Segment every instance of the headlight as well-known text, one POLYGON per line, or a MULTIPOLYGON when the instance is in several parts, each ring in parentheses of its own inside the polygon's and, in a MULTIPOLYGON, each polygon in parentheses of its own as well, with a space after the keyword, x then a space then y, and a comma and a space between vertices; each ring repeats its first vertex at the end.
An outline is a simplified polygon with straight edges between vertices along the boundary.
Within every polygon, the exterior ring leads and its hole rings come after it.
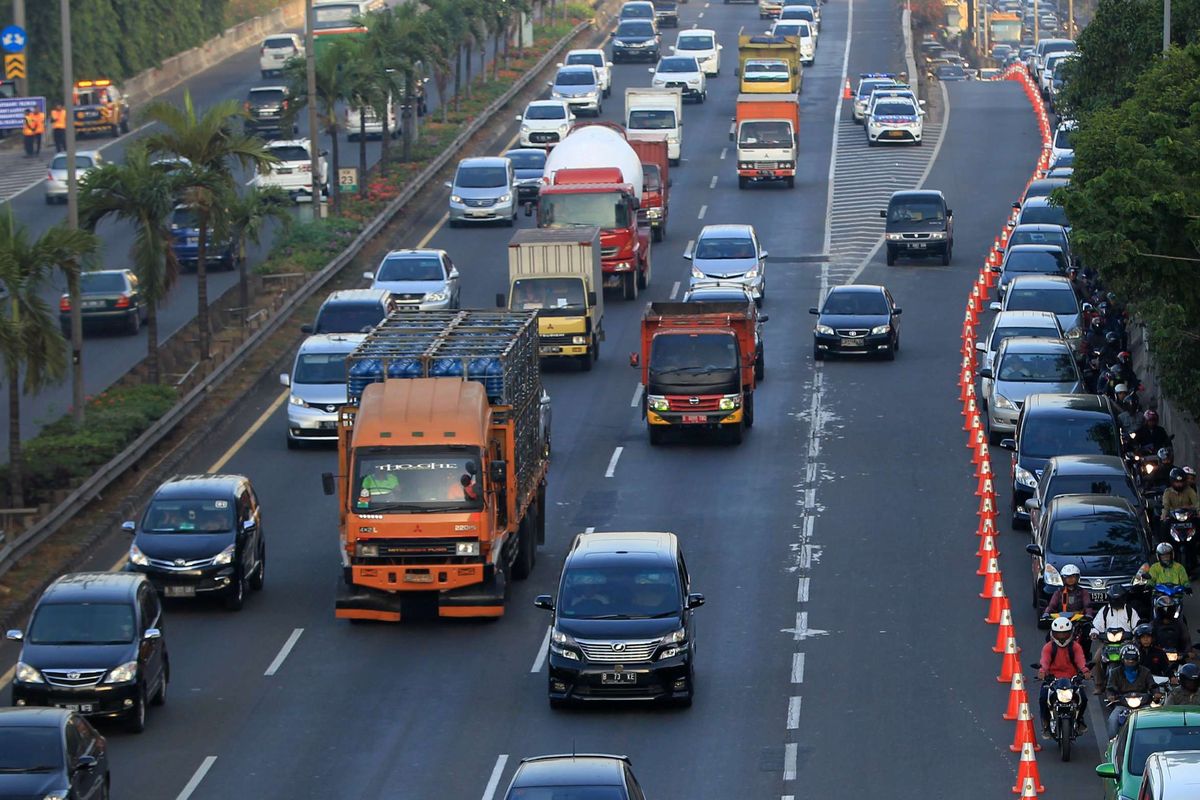
POLYGON ((456 543, 456 556, 478 556, 480 553, 480 543, 477 541, 461 542, 456 543))
POLYGON ((560 134, 564 134, 568 132, 570 127, 568 123, 561 124, 557 129, 560 134))
POLYGON ((496 200, 498 204, 502 204, 510 202, 512 198, 511 194, 506 193, 496 200))
POLYGON ((230 545, 213 558, 213 565, 227 565, 232 563, 236 549, 236 545, 230 545))
POLYGON ((572 336, 572 343, 575 345, 583 345, 587 343, 587 340, 585 336, 572 336))
POLYGON ((1044 568, 1043 581, 1048 586, 1062 586, 1063 582, 1061 576, 1056 568, 1047 563, 1044 568))
POLYGON ((129 661, 111 670, 110 671, 104 681, 105 684, 126 683, 135 680, 137 676, 138 665, 138 661, 129 661))
POLYGON ((129 553, 129 560, 132 564, 140 566, 149 566, 149 560, 135 544, 130 546, 129 553))
POLYGON ((929 238, 933 240, 943 240, 947 237, 945 232, 932 232, 929 238))
POLYGON ((1013 411, 1017 410, 1015 404, 1003 395, 997 393, 993 395, 992 401, 997 408, 1005 410, 1013 411))
POLYGON ((666 397, 649 395, 647 399, 649 409, 656 411, 665 411, 669 410, 669 403, 666 397))
POLYGON ((452 194, 450 197, 450 201, 454 203, 462 203, 462 199, 460 196, 452 194))
POLYGON ((578 646, 575 641, 571 636, 561 632, 556 627, 552 632, 550 650, 554 653, 568 659, 579 661, 580 657, 579 653, 570 648, 578 646))
POLYGON ((1167 659, 1170 663, 1179 660, 1179 653, 1176 651, 1167 651, 1166 654, 1167 659))
POLYGON ((740 395, 724 395, 719 401, 719 410, 727 411, 737 409, 741 404, 741 399, 740 395))
POLYGON ((1074 340, 1080 339, 1082 336, 1082 329, 1078 327, 1074 327, 1066 334, 1066 338, 1074 340))
POLYGON ((899 233, 887 233, 885 238, 889 241, 899 241, 903 239, 903 235, 899 233))
POLYGON ((1143 699, 1139 696, 1130 696, 1125 699, 1126 700, 1126 704, 1129 708, 1134 709, 1140 707, 1143 699))
POLYGON ((293 394, 289 395, 289 404, 300 407, 306 407, 307 403, 301 398, 293 394))
POLYGON ((442 302, 448 300, 450 293, 446 287, 442 289, 434 292, 427 293, 423 298, 423 302, 431 303, 442 302))
POLYGON ((70 796, 70 789, 61 789, 57 790, 54 790, 47 793, 42 797, 42 800, 67 800, 70 796))
POLYGON ((1014 476, 1017 483, 1028 488, 1036 488, 1037 480, 1036 476, 1026 469, 1018 465, 1015 469, 1014 476))
POLYGON ((835 333, 832 327, 822 324, 818 324, 815 326, 815 330, 818 334, 830 336, 835 335, 835 333))
POLYGON ((44 679, 38 670, 22 662, 18 662, 16 666, 15 677, 18 682, 36 684, 44 683, 44 679))
POLYGON ((744 277, 752 279, 758 277, 759 268, 756 266, 744 273, 744 277))
POLYGON ((527 133, 531 130, 529 125, 524 123, 520 126, 520 131, 523 133, 527 133))
POLYGON ((1070 703, 1074 698, 1074 691, 1071 689, 1057 689, 1056 694, 1057 698, 1060 703, 1070 703))
POLYGON ((356 548, 358 557, 374 558, 379 556, 379 548, 378 544, 371 544, 357 543, 356 548))
POLYGON ((1186 522, 1189 517, 1189 512, 1184 509, 1176 509, 1172 511, 1172 515, 1175 520, 1181 522, 1186 522))
POLYGON ((664 638, 663 642, 666 644, 676 644, 684 642, 686 639, 686 628, 681 628, 674 631, 664 638))
POLYGON ((871 329, 871 335, 877 335, 886 334, 890 332, 890 324, 885 324, 876 326, 871 329))
POLYGON ((706 277, 705 273, 697 267, 693 266, 691 272, 692 277, 697 278, 702 278, 706 277))

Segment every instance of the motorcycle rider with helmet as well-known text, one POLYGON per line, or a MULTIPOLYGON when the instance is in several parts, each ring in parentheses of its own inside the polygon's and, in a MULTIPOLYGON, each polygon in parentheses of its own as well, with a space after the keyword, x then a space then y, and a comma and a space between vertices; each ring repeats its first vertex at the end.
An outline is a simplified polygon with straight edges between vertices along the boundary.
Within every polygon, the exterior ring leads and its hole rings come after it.
POLYGON ((1121 649, 1121 663, 1109 669, 1106 684, 1105 703, 1111 707, 1107 722, 1107 733, 1109 739, 1115 738, 1124 720, 1124 707, 1118 702, 1123 695, 1133 693, 1151 695, 1156 693, 1156 686, 1151 671, 1140 663, 1141 655, 1137 645, 1129 644, 1121 649))
POLYGON ((1136 410, 1130 394, 1128 384, 1119 383, 1113 388, 1114 400, 1118 408, 1118 421, 1122 434, 1126 436, 1137 427, 1136 410))
POLYGON ((1188 663, 1179 668, 1177 675, 1180 684, 1168 694, 1164 702, 1164 706, 1191 706, 1200 705, 1200 666, 1194 663, 1188 663))
MULTIPOLYGON (((1050 638, 1043 647, 1039 664, 1038 678, 1044 682, 1039 695, 1039 705, 1043 735, 1049 738, 1049 693, 1052 682, 1059 678, 1073 678, 1079 673, 1086 679, 1090 677, 1090 671, 1087 665, 1083 650, 1074 637, 1074 627, 1068 618, 1059 617, 1054 619, 1051 625, 1050 638)), ((1081 732, 1086 730, 1087 693, 1079 690, 1080 703, 1078 728, 1081 732)))
POLYGON ((1144 492, 1153 492, 1157 490, 1164 490, 1170 483, 1170 473, 1174 469, 1173 456, 1173 449, 1169 446, 1158 449, 1157 454, 1157 463, 1151 471, 1143 476, 1142 487, 1144 492))
POLYGON ((1175 467, 1170 470, 1169 477, 1169 485, 1163 493, 1161 519, 1165 521, 1169 519, 1171 512, 1177 509, 1195 510, 1200 504, 1200 500, 1197 496, 1196 490, 1187 485, 1187 475, 1183 468, 1175 467))
POLYGON ((1172 597, 1164 595, 1157 597, 1154 601, 1154 617, 1152 622, 1154 642, 1165 651, 1173 649, 1182 657, 1190 650, 1191 644, 1190 634, 1184 621, 1179 612, 1178 602, 1172 597))
POLYGON ((1174 560, 1174 548, 1169 542, 1161 542, 1155 547, 1156 559, 1155 564, 1143 564, 1139 573, 1145 575, 1154 584, 1165 584, 1189 587, 1190 581, 1185 568, 1179 563, 1174 560))
POLYGON ((1094 611, 1091 605, 1090 594, 1079 585, 1080 573, 1079 567, 1073 564, 1067 564, 1059 571, 1062 581, 1062 585, 1052 596, 1044 612, 1047 615, 1063 613, 1073 614, 1080 613, 1092 618, 1094 611))
POLYGON ((1154 636, 1154 626, 1150 623, 1146 622, 1138 625, 1134 632, 1135 641, 1141 654, 1140 663, 1150 669, 1154 675, 1162 677, 1169 676, 1173 666, 1168 660, 1164 650, 1156 644, 1154 636))
POLYGON ((1159 425, 1159 414, 1152 409, 1147 409, 1143 414, 1143 423, 1132 432, 1131 437, 1136 448, 1143 452, 1153 452, 1170 445, 1170 437, 1166 430, 1159 425))
POLYGON ((1099 610, 1094 619, 1090 638, 1101 646, 1094 648, 1093 669, 1098 693, 1103 693, 1105 676, 1108 664, 1104 660, 1104 650, 1107 643, 1107 633, 1109 629, 1123 629, 1126 633, 1126 642, 1131 641, 1140 623, 1138 612, 1129 604, 1128 592, 1124 586, 1116 585, 1110 590, 1107 604, 1099 610))

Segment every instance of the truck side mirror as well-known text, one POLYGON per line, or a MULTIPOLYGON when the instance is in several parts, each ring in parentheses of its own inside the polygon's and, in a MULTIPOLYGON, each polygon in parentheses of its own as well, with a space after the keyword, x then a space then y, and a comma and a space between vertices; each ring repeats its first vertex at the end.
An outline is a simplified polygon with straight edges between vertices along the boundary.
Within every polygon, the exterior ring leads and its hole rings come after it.
POLYGON ((631 367, 636 367, 640 366, 640 355, 635 352, 630 354, 629 359, 629 363, 631 367))
POLYGON ((887 217, 887 211, 882 209, 879 211, 879 215, 882 219, 887 217))
POLYGON ((325 495, 334 495, 336 491, 336 485, 335 476, 330 472, 324 472, 321 477, 323 491, 325 495))
POLYGON ((589 291, 586 296, 586 300, 589 306, 594 306, 598 303, 597 292, 593 291, 589 291))
POLYGON ((505 304, 505 296, 501 293, 496 293, 495 298, 496 308, 504 308, 505 304))
POLYGON ((496 460, 489 463, 489 479, 495 484, 504 485, 507 475, 507 462, 502 460, 496 460))

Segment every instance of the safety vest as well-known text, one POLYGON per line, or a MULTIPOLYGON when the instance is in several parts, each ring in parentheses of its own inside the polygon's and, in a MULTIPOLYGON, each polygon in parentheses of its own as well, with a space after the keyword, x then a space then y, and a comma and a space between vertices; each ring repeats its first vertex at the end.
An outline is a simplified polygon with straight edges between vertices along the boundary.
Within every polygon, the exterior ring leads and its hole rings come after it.
POLYGON ((23 135, 28 136, 36 135, 37 131, 37 123, 34 114, 31 113, 24 116, 23 135))
POLYGON ((64 109, 52 109, 50 113, 52 128, 58 130, 65 130, 66 126, 66 113, 64 109))
POLYGON ((39 135, 44 133, 44 114, 35 111, 27 120, 27 123, 32 122, 33 131, 30 132, 34 135, 39 135))

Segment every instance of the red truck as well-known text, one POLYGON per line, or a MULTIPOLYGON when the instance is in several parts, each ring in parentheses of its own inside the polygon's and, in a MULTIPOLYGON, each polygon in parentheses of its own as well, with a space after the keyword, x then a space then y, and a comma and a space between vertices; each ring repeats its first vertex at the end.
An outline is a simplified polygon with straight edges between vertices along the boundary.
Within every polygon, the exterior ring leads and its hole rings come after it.
POLYGON ((741 302, 664 302, 648 304, 641 323, 641 353, 631 355, 631 365, 642 367, 643 413, 647 421, 649 441, 653 446, 661 443, 669 430, 707 430, 721 433, 733 443, 740 443, 745 429, 753 425, 755 385, 762 366, 759 325, 767 319, 760 316, 753 301, 741 302))
MULTIPOLYGON (((537 204, 537 224, 539 228, 594 226, 601 228, 601 263, 605 287, 622 287, 624 299, 635 300, 639 290, 648 287, 651 277, 651 228, 641 223, 639 217, 644 181, 641 161, 622 133, 605 124, 576 127, 548 156, 537 204)), ((526 206, 526 214, 532 213, 532 207, 526 206)))
POLYGON ((624 128, 616 123, 601 121, 576 122, 573 129, 578 129, 588 126, 603 126, 621 135, 634 151, 642 165, 643 187, 640 200, 639 223, 650 226, 654 243, 663 240, 668 219, 670 180, 669 170, 670 164, 667 135, 664 133, 656 137, 646 133, 645 138, 629 139, 624 128))

